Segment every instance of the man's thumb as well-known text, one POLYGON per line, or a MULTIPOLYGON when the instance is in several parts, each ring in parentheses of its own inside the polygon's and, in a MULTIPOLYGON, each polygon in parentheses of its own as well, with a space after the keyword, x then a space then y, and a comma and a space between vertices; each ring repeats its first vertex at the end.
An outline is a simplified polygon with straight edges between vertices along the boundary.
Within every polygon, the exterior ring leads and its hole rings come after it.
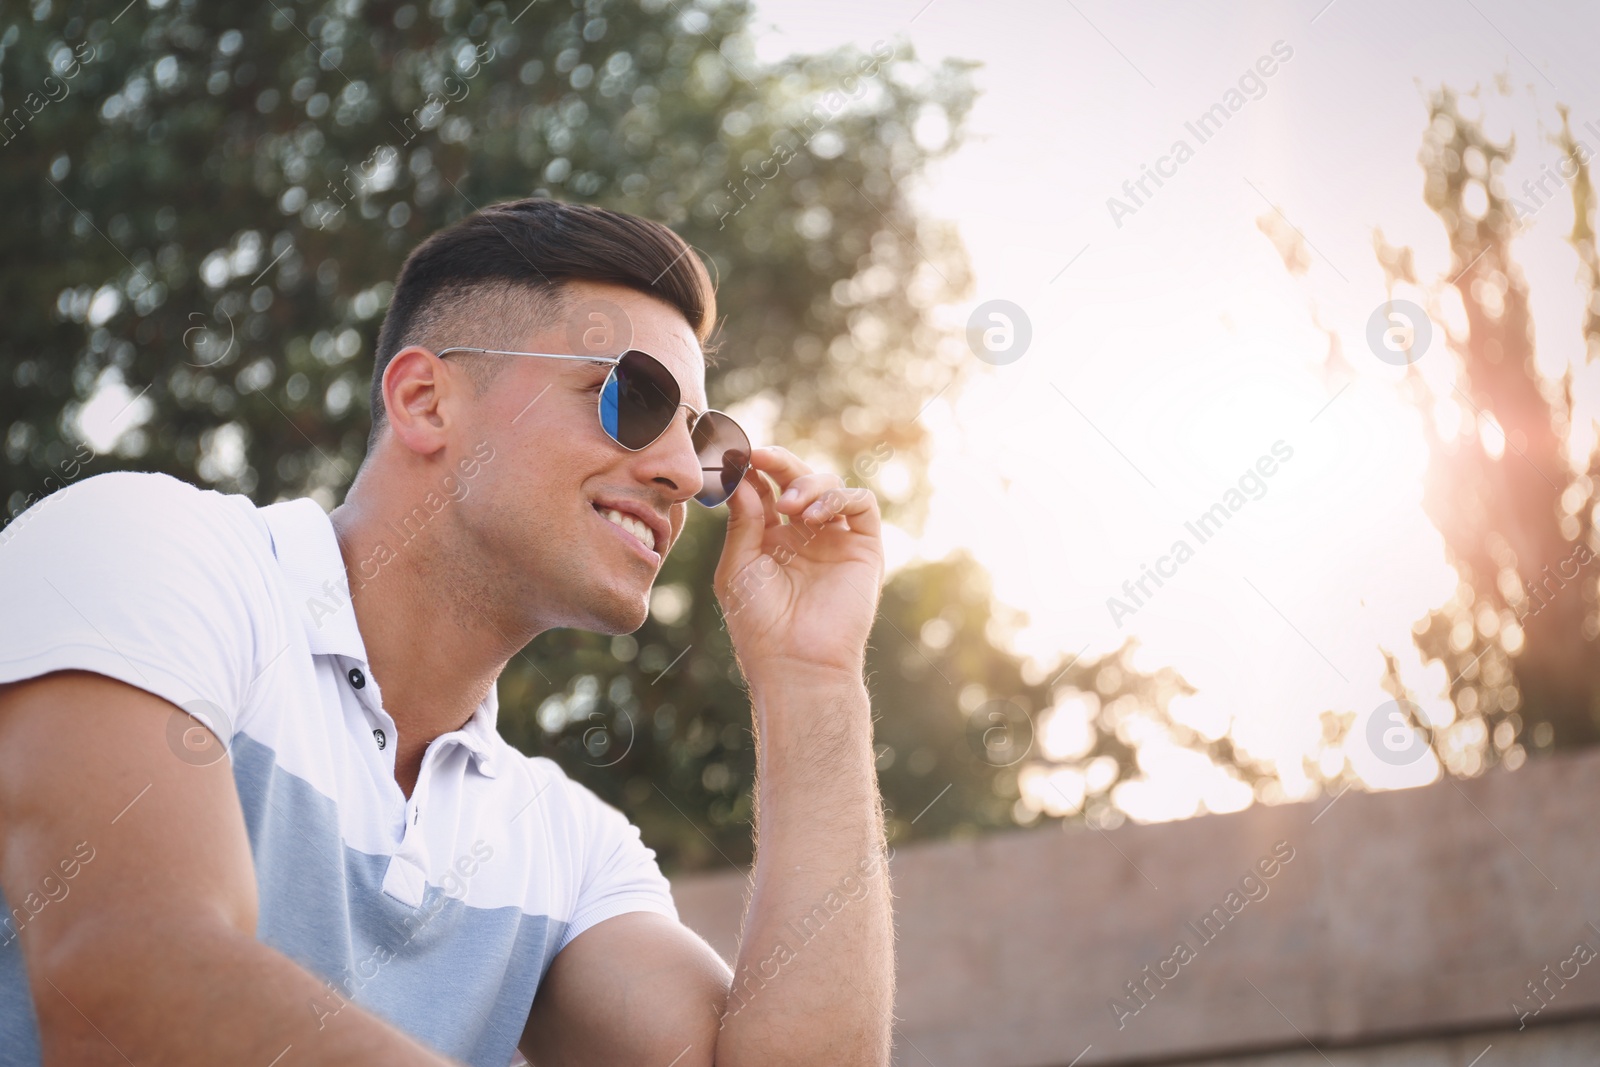
POLYGON ((717 579, 723 580, 739 570, 760 553, 766 527, 764 509, 756 488, 747 481, 740 484, 728 500, 729 516, 722 555, 718 568, 717 579))

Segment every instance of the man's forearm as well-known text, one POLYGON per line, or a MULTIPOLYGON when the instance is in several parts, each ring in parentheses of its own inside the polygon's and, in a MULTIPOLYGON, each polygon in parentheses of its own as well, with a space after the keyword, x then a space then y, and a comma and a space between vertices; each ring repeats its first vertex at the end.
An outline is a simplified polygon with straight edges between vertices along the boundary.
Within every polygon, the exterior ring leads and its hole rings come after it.
POLYGON ((894 979, 891 904, 872 744, 869 700, 862 679, 835 670, 795 670, 751 684, 757 730, 756 853, 753 890, 717 1048, 717 1065, 785 1064, 876 1065, 888 1063, 894 979))
POLYGON ((220 1063, 288 1063, 329 1066, 379 1063, 401 1067, 450 1067, 452 1061, 437 1055, 383 1021, 349 1003, 289 959, 248 936, 217 924, 188 920, 167 931, 152 923, 112 933, 95 931, 93 921, 52 961, 29 959, 30 968, 42 963, 33 986, 46 1065, 122 1064, 128 1060, 200 1067, 220 1063))

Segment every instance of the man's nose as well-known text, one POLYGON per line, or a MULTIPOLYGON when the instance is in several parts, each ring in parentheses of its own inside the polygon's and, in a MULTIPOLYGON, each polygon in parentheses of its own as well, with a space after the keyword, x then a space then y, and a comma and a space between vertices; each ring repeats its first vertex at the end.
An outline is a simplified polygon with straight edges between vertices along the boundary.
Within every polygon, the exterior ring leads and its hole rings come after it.
POLYGON ((700 492, 703 481, 703 474, 689 426, 689 417, 684 414, 685 405, 680 407, 668 429, 640 454, 643 466, 642 473, 645 478, 669 491, 673 503, 686 501, 700 492))

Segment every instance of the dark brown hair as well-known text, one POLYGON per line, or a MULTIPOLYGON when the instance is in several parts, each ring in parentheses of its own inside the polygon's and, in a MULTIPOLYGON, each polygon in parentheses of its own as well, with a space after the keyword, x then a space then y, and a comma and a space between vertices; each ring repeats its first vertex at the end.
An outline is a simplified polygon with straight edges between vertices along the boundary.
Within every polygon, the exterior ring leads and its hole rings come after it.
POLYGON ((608 282, 624 286, 661 299, 681 313, 703 346, 709 340, 716 316, 714 288, 703 264, 682 239, 661 223, 606 209, 538 197, 493 204, 429 236, 409 254, 401 270, 380 331, 372 379, 370 451, 386 421, 381 381, 391 359, 409 345, 514 348, 519 331, 548 325, 565 310, 563 284, 574 281, 608 282))

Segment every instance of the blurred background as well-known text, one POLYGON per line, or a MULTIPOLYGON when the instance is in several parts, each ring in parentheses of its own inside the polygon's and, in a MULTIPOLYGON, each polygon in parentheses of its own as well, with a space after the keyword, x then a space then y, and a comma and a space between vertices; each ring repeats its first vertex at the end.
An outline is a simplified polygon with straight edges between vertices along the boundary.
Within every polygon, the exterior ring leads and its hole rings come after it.
MULTIPOLYGON (((423 236, 483 205, 535 193, 659 218, 685 236, 719 279, 721 326, 709 397, 769 440, 875 490, 886 504, 892 569, 870 655, 880 773, 893 843, 1160 823, 1492 776, 1534 774, 1545 758, 1600 740, 1595 550, 1600 275, 1591 162, 1600 145, 1599 14, 1590 4, 1498 0, 1194 4, 605 0, 308 0, 72 3, 8 4, 0 37, 0 240, 6 254, 0 348, 1 519, 78 479, 117 469, 155 470, 261 502, 307 494, 335 506, 363 456, 373 344, 400 261, 423 236)), ((524 752, 546 755, 628 813, 676 877, 748 864, 753 757, 747 704, 710 591, 722 514, 700 512, 667 565, 643 630, 615 639, 553 631, 515 658, 500 681, 501 731, 524 752)))

